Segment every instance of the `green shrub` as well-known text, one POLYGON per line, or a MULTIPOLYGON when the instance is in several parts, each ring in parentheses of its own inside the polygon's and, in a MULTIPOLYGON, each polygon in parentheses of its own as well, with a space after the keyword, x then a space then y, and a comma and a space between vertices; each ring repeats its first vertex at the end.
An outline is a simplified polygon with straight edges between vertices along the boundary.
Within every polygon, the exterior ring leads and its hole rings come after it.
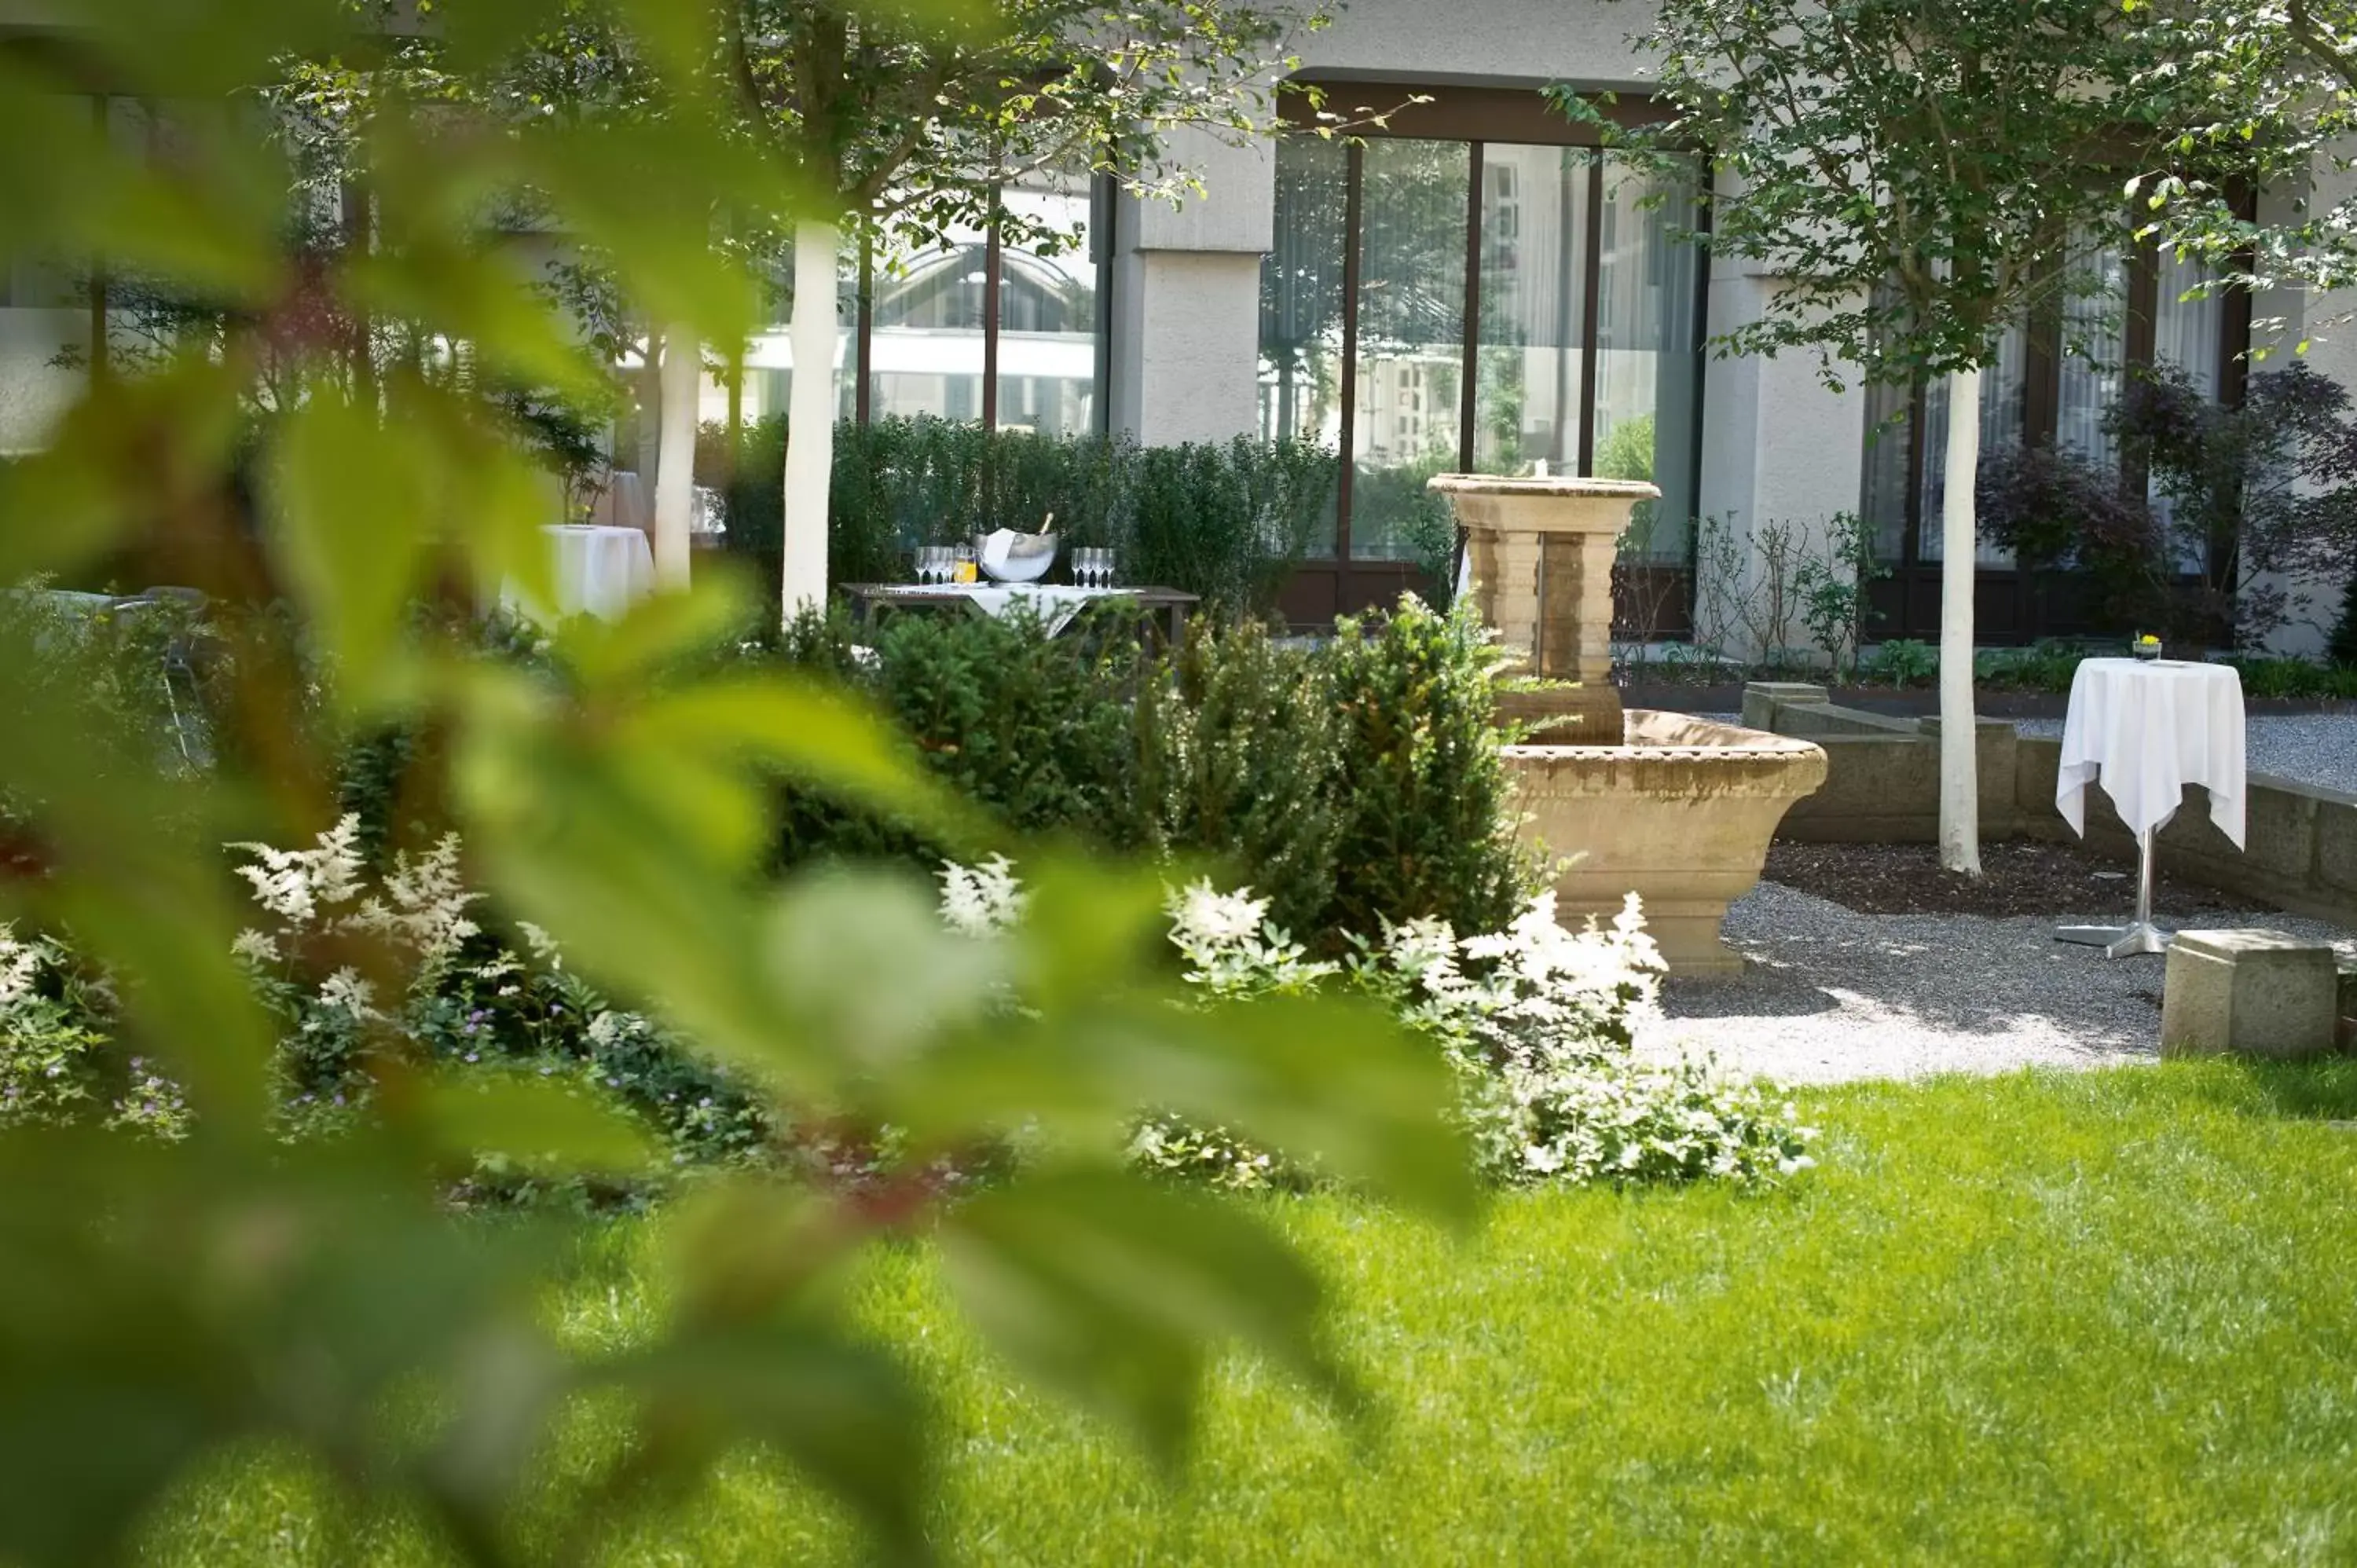
POLYGON ((1332 920, 1337 856, 1346 824, 1340 720, 1329 662, 1314 651, 1280 646, 1260 627, 1245 622, 1218 632, 1201 622, 1174 661, 1175 681, 1148 682, 1140 698, 1150 768, 1170 847, 1198 852, 1218 861, 1225 886, 1249 886, 1268 901, 1270 919, 1288 932, 1317 933, 1332 920))
MULTIPOLYGON (((920 543, 954 542, 1001 527, 1037 531, 1049 517, 1066 545, 1114 548, 1125 579, 1200 594, 1215 611, 1266 614, 1284 581, 1329 522, 1336 459, 1318 446, 1240 438, 1224 444, 1143 448, 1126 435, 1058 437, 926 417, 894 418, 836 426, 830 510, 830 578, 838 582, 903 580, 909 551, 920 543)), ((699 449, 699 474, 726 488, 728 548, 756 562, 774 587, 781 546, 782 416, 770 416, 746 428, 731 479, 724 430, 706 426, 699 449)))
POLYGON ((1939 672, 1938 650, 1930 643, 1913 639, 1891 639, 1878 645, 1872 656, 1860 661, 1859 675, 1868 681, 1882 681, 1901 688, 1931 682, 1939 672))
POLYGON ((2335 665, 2357 670, 2357 570, 2352 570, 2345 587, 2337 622, 2330 640, 2328 656, 2335 665))
POLYGON ((2305 659, 2242 657, 2230 660, 2239 674, 2246 697, 2302 700, 2357 698, 2357 667, 2326 664, 2305 659))
POLYGON ((1327 654, 1341 723, 1338 764, 1344 826, 1337 853, 1336 891, 1328 928, 1367 935, 1388 923, 1435 916, 1463 930, 1501 930, 1512 920, 1536 872, 1511 839, 1506 774, 1493 720, 1492 678, 1499 657, 1487 633, 1464 608, 1443 617, 1408 596, 1393 615, 1344 624, 1327 654))

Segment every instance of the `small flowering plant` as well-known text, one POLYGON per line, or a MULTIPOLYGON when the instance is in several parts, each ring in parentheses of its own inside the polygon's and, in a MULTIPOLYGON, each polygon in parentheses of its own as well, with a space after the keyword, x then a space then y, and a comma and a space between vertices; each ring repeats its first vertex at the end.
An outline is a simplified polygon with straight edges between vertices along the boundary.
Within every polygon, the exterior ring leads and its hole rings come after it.
POLYGON ((12 927, 0 925, 0 1127, 98 1121, 110 1127, 137 1130, 167 1139, 182 1137, 188 1129, 188 1110, 178 1089, 135 1055, 117 1063, 112 1054, 104 996, 81 974, 63 946, 45 939, 19 939, 12 927))
MULTIPOLYGON (((1423 919, 1388 927, 1340 964, 1314 961, 1267 918, 1268 901, 1198 881, 1168 894, 1169 935, 1189 984, 1220 1000, 1346 987, 1378 999, 1434 1042, 1457 1071, 1460 1115, 1484 1175, 1501 1182, 1699 1179, 1765 1184, 1808 1168, 1813 1132, 1760 1086, 1727 1080, 1708 1062, 1639 1063, 1631 1056, 1637 1026, 1657 1009, 1663 963, 1633 894, 1612 921, 1570 930, 1559 922, 1551 892, 1532 898, 1504 930, 1461 938, 1445 920, 1423 919)), ((1144 1168, 1234 1188, 1297 1185, 1310 1178, 1308 1163, 1254 1146, 1227 1129, 1197 1127, 1168 1114, 1146 1114, 1136 1125, 1130 1154, 1144 1168)), ((1020 916, 1020 887, 1003 860, 978 873, 952 865, 944 872, 943 916, 963 929, 1002 929, 1020 916)))

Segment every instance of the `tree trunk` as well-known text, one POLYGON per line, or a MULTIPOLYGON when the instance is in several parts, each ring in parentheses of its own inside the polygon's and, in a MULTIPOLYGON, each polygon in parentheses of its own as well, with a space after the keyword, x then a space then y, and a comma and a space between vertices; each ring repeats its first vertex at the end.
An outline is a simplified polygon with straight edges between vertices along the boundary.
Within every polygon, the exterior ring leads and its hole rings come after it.
POLYGON ((1976 742, 1973 679, 1974 601, 1976 564, 1975 478, 1980 447, 1979 401, 1981 372, 1977 368, 1955 372, 1950 379, 1943 478, 1943 570, 1940 657, 1940 859, 1945 868, 1976 877, 1981 875, 1978 841, 1976 742))
MULTIPOLYGON (((662 338, 661 333, 650 330, 637 380, 639 403, 634 468, 639 478, 641 495, 651 498, 659 480, 661 412, 662 408, 661 363, 662 338)), ((613 521, 629 526, 637 520, 618 514, 613 521)))
POLYGON ((657 477, 652 494, 652 541, 657 585, 665 592, 685 590, 690 577, 689 524, 694 477, 694 452, 701 374, 701 355, 694 330, 676 325, 668 331, 660 380, 662 403, 657 477))
POLYGON ((804 607, 823 607, 828 585, 828 512, 834 419, 838 227, 832 221, 806 219, 796 223, 794 238, 794 289, 790 337, 792 362, 784 461, 781 582, 781 613, 789 620, 804 607))

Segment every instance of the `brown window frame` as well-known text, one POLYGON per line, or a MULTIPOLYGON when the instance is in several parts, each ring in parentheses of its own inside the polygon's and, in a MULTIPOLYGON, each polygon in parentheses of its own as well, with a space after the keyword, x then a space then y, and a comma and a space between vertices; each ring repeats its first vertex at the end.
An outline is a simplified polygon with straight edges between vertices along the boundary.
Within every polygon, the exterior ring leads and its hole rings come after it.
MULTIPOLYGON (((1476 360, 1480 318, 1480 254, 1487 144, 1548 145, 1609 151, 1600 130, 1554 110, 1537 90, 1313 76, 1294 79, 1324 92, 1325 113, 1341 114, 1353 141, 1346 149, 1342 269, 1342 331, 1338 392, 1340 410, 1333 562, 1343 568, 1355 561, 1388 568, 1397 562, 1351 553, 1361 260, 1363 239, 1363 142, 1382 139, 1425 140, 1464 145, 1470 163, 1465 236, 1465 290, 1461 348, 1465 371, 1459 379, 1458 467, 1471 471, 1478 427, 1476 360)), ((1579 262, 1584 306, 1579 387, 1581 418, 1577 464, 1581 477, 1592 472, 1599 345, 1594 327, 1600 292, 1604 159, 1588 163, 1586 239, 1579 262)), ((1662 124, 1668 110, 1643 96, 1593 95, 1589 104, 1609 124, 1634 128, 1662 124)), ((1305 95, 1288 93, 1282 102, 1281 115, 1306 133, 1324 123, 1305 95)), ((1707 337, 1710 267, 1706 258, 1695 268, 1697 349, 1707 337)), ((1690 472, 1700 475, 1703 378, 1697 376, 1690 472)), ((1699 230, 1708 235, 1711 209, 1706 188, 1697 208, 1699 230)))

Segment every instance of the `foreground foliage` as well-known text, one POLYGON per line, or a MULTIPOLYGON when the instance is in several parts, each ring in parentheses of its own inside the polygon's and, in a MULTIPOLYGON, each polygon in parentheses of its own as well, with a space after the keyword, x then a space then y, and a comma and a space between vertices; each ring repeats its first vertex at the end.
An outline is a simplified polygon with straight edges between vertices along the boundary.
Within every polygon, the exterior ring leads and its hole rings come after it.
MULTIPOLYGON (((550 603, 546 489, 511 392, 584 392, 571 331, 479 236, 488 208, 525 196, 657 312, 716 338, 739 328, 748 280, 707 243, 716 212, 817 215, 788 174, 728 134, 698 14, 656 0, 612 6, 661 88, 661 119, 591 125, 557 114, 497 124, 388 99, 358 131, 379 244, 320 255, 289 249, 285 152, 241 114, 190 116, 163 158, 89 132, 88 82, 131 98, 217 102, 351 47, 360 10, 339 0, 245 5, 95 0, 58 49, 0 52, 0 266, 90 255, 231 317, 236 333, 94 376, 46 451, 0 470, 0 585, 119 563, 259 611, 225 624, 207 755, 138 763, 73 682, 0 662, 1 917, 20 942, 59 938, 111 988, 116 1039, 186 1097, 185 1137, 140 1137, 28 1115, 0 1134, 0 1559, 74 1566, 119 1557, 159 1496, 237 1452, 287 1451, 320 1466, 356 1511, 397 1510, 464 1560, 575 1562, 753 1447, 791 1463, 893 1557, 931 1556, 931 1402, 889 1327, 856 1319, 840 1284, 877 1240, 920 1228, 952 1250, 963 1310, 1017 1364, 1169 1454, 1182 1442, 1211 1348, 1242 1337, 1347 1408, 1357 1385, 1326 1342, 1320 1282, 1262 1219, 1127 1174, 1127 1122, 1139 1102, 1234 1124, 1434 1215, 1465 1217, 1475 1203, 1461 1138, 1443 1121, 1448 1069, 1377 1010, 1297 1001, 1192 1008, 1159 970, 1155 875, 1038 849, 1031 918, 989 959, 939 923, 920 881, 842 872, 768 877, 770 800, 783 778, 979 855, 1017 840, 920 768, 870 707, 822 680, 708 658, 750 606, 720 575, 613 624, 566 628, 545 669, 490 658, 413 604, 550 603), (541 1308, 583 1221, 554 1208, 494 1225, 453 1215, 452 1186, 495 1155, 553 1178, 630 1177, 654 1157, 638 1123, 591 1086, 459 1071, 383 1047, 375 1028, 420 946, 464 961, 455 925, 425 926, 444 831, 466 847, 465 879, 528 944, 536 927, 598 993, 682 1033, 771 1104, 901 1129, 883 1187, 717 1176, 669 1217, 678 1245, 651 1268, 662 1322, 619 1342, 567 1335, 541 1308), (338 824, 340 759, 390 732, 407 737, 399 874, 425 896, 315 921, 268 854, 258 890, 231 876, 222 844, 306 845, 338 824), (250 971, 277 963, 358 1036, 313 1066, 365 1079, 371 1112, 332 1138, 288 1137, 273 994, 250 971), (982 1197, 937 1212, 932 1162, 1022 1130, 1037 1156, 982 1197), (305 394, 253 426, 251 393, 264 349, 309 364, 305 394), (546 1456, 589 1407, 602 1440, 560 1495, 543 1485, 546 1456), (346 328, 391 317, 425 353, 380 367, 346 328), (234 957, 252 891, 276 900, 285 926, 234 957)), ((451 15, 453 55, 481 62, 524 44, 551 16, 531 0, 482 0, 451 15)), ((990 7, 945 6, 908 20, 940 36, 990 27, 990 7)), ((93 1086, 113 1114, 136 1085, 93 1086)))

